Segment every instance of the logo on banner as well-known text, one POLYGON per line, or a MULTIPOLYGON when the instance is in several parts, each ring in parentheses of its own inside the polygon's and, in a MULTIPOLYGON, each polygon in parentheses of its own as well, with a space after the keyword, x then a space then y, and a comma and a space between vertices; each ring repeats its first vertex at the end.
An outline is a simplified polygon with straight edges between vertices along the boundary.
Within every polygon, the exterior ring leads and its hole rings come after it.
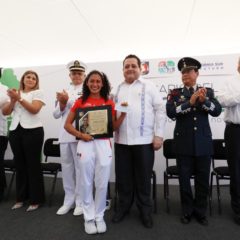
POLYGON ((145 61, 141 62, 142 73, 140 74, 144 75, 147 75, 149 72, 149 61, 145 61))
POLYGON ((220 62, 206 62, 202 63, 202 70, 209 72, 213 72, 213 71, 215 72, 224 70, 224 62, 218 61, 220 62))
POLYGON ((160 61, 158 64, 158 70, 160 74, 170 73, 174 73, 176 68, 175 66, 175 62, 172 60, 166 60, 168 61, 162 60, 164 61, 160 61))

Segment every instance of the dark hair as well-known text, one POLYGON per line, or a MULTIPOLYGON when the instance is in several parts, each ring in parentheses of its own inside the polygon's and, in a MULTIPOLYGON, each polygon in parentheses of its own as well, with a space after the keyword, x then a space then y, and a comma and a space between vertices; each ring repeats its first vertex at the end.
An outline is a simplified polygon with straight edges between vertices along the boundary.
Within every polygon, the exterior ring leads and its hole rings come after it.
POLYGON ((103 86, 100 91, 100 95, 106 102, 109 98, 109 94, 111 89, 109 81, 105 73, 101 72, 97 70, 94 70, 89 73, 88 74, 85 79, 83 84, 83 88, 82 103, 86 102, 86 101, 90 94, 90 91, 87 85, 88 82, 90 78, 93 74, 98 74, 101 78, 103 85, 103 86))
POLYGON ((123 61, 123 66, 125 61, 125 60, 131 58, 135 58, 137 61, 139 67, 141 67, 141 61, 139 57, 133 54, 129 54, 131 55, 126 56, 124 60, 123 61))

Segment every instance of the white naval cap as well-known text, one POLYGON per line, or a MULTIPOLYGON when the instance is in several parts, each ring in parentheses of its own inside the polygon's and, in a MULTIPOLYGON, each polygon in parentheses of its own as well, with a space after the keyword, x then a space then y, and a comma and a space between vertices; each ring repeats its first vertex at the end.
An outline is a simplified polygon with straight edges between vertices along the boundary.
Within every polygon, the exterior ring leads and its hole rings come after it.
POLYGON ((73 60, 75 61, 72 61, 67 64, 67 69, 68 67, 69 71, 73 71, 73 70, 77 71, 76 70, 85 72, 87 68, 86 64, 81 61, 77 60, 73 60))

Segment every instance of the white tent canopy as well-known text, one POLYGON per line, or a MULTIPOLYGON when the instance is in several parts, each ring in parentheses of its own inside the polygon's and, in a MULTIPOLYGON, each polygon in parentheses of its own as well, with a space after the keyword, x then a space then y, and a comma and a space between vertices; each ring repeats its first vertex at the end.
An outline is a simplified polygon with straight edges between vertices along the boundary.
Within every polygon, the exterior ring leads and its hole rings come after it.
POLYGON ((221 1, 217 0, 175 0, 171 1, 155 0, 56 0, 0 0, 0 67, 15 67, 41 65, 64 64, 72 59, 79 58, 86 62, 95 62, 121 60, 129 53, 136 53, 141 59, 152 58, 203 55, 231 53, 240 53, 240 33, 239 29, 240 17, 239 11, 240 7, 240 0, 221 1))

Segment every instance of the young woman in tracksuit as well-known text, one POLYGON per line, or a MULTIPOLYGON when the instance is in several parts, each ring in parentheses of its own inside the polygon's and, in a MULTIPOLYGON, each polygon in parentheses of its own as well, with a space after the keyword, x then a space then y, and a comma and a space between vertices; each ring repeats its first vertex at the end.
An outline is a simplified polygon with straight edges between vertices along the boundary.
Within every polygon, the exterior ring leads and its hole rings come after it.
POLYGON ((101 139, 95 139, 90 135, 76 130, 72 125, 75 118, 75 113, 78 108, 82 108, 106 105, 110 105, 112 109, 113 123, 114 129, 118 128, 125 117, 125 113, 122 113, 119 118, 115 121, 115 106, 112 100, 109 99, 110 85, 106 75, 98 71, 94 70, 87 75, 83 85, 83 96, 76 101, 71 110, 67 118, 65 125, 65 129, 70 133, 80 139, 77 148, 77 154, 79 159, 80 179, 80 192, 82 200, 82 204, 85 223, 85 232, 89 234, 102 233, 106 231, 106 225, 103 217, 106 206, 107 187, 110 175, 112 156, 112 150, 110 140, 109 138, 101 139), (93 199, 93 184, 95 181, 95 199, 93 199))

